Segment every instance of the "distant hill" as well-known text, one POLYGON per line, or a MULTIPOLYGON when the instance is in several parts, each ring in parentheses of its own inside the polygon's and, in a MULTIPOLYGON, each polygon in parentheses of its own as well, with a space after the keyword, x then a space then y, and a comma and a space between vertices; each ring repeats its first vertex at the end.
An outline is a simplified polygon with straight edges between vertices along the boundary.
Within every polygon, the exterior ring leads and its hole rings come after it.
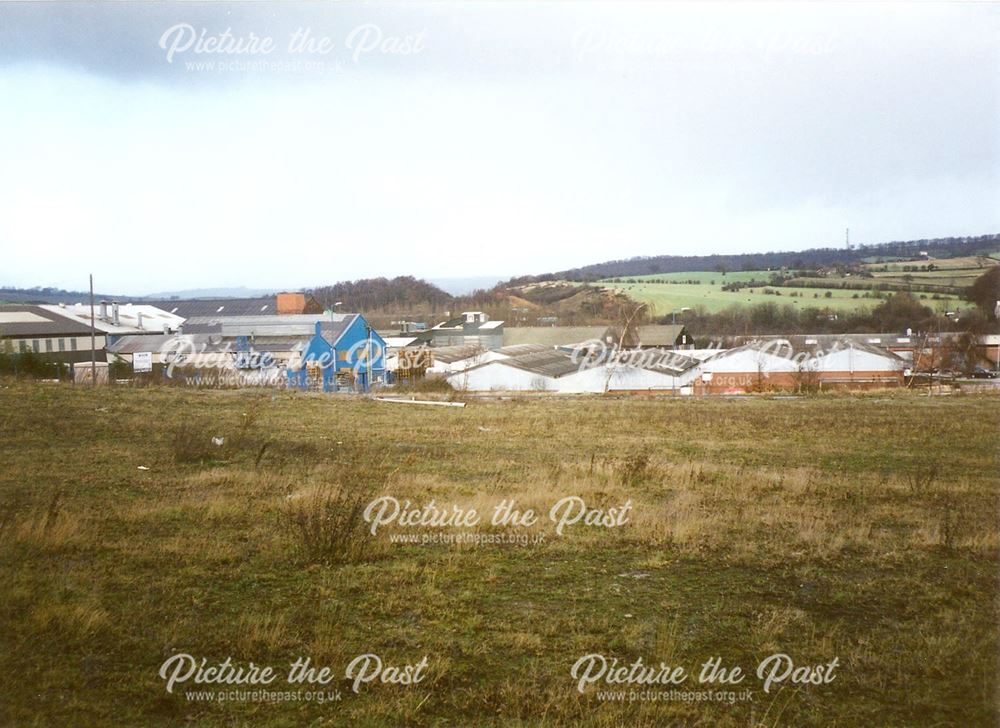
POLYGON ((955 237, 892 242, 853 246, 849 248, 819 248, 796 251, 726 255, 680 256, 668 255, 614 260, 537 276, 528 276, 512 279, 510 285, 550 280, 593 281, 613 277, 696 271, 734 271, 776 269, 783 267, 795 269, 826 267, 858 263, 875 258, 912 258, 923 252, 934 258, 969 256, 996 251, 1000 246, 1000 233, 971 237, 955 237))
POLYGON ((391 310, 400 312, 429 310, 433 311, 448 306, 453 299, 452 295, 425 280, 415 278, 411 276, 401 276, 390 279, 383 277, 340 282, 315 288, 309 291, 325 308, 330 308, 339 301, 341 310, 370 312, 391 310))
MULTIPOLYGON (((101 293, 95 292, 94 297, 95 303, 103 300, 138 301, 145 299, 159 300, 172 299, 216 298, 253 298, 274 294, 278 289, 261 289, 241 287, 213 288, 195 289, 149 294, 143 296, 101 293)), ((0 302, 15 303, 89 303, 89 291, 72 291, 50 287, 17 288, 11 287, 0 287, 0 302)))
POLYGON ((156 299, 169 299, 173 298, 180 299, 211 298, 255 298, 272 295, 280 291, 298 289, 270 289, 239 287, 225 287, 221 288, 208 288, 190 289, 146 294, 143 298, 156 299))
MULTIPOLYGON (((69 291, 62 289, 50 287, 17 288, 12 287, 0 287, 0 302, 13 303, 49 304, 66 303, 89 303, 90 292, 82 291, 69 291)), ((128 296, 115 295, 95 292, 94 297, 95 303, 104 300, 129 300, 128 296)))

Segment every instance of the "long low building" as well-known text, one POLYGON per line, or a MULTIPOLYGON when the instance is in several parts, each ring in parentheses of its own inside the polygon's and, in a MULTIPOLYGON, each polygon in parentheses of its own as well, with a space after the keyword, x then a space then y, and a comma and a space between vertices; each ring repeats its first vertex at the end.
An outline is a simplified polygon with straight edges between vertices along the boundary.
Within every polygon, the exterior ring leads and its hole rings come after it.
POLYGON ((677 391, 691 384, 696 373, 697 361, 674 352, 643 351, 620 361, 606 362, 572 354, 559 349, 548 349, 483 362, 448 376, 448 382, 457 389, 468 391, 506 391, 580 393, 677 391))
POLYGON ((734 394, 758 391, 779 391, 833 388, 866 388, 899 386, 903 384, 906 362, 894 353, 868 344, 846 341, 827 349, 795 350, 760 342, 725 350, 698 351, 632 350, 606 360, 581 352, 572 354, 559 348, 482 361, 448 374, 447 381, 456 389, 481 392, 502 391, 575 393, 632 392, 673 392, 679 394, 734 394))
POLYGON ((0 306, 0 351, 9 354, 23 354, 29 352, 61 363, 73 363, 90 362, 95 356, 100 362, 105 360, 104 348, 107 340, 102 332, 96 332, 92 345, 90 326, 66 316, 55 313, 40 305, 13 304, 0 306))
POLYGON ((902 386, 907 365, 904 359, 889 350, 852 340, 829 342, 827 349, 817 346, 801 349, 776 341, 754 343, 722 351, 703 361, 699 367, 701 375, 695 382, 694 393, 741 393, 751 391, 844 388, 876 388, 902 386))
POLYGON ((508 346, 491 350, 485 349, 477 345, 463 345, 439 347, 428 350, 433 360, 433 364, 426 370, 431 374, 450 374, 468 369, 474 366, 528 354, 548 351, 552 351, 552 347, 538 344, 525 344, 508 346))

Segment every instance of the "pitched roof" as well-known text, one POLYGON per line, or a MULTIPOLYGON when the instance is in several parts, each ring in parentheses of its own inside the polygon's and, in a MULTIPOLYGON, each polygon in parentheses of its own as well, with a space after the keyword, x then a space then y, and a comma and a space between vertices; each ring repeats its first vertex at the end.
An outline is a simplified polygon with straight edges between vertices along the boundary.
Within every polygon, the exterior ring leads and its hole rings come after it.
MULTIPOLYGON (((759 341, 787 340, 798 349, 813 346, 828 348, 836 341, 869 344, 889 348, 905 348, 920 342, 922 336, 917 334, 910 335, 890 333, 847 333, 845 334, 813 334, 771 335, 761 336, 757 335, 732 337, 737 345, 759 341)), ((941 333, 941 337, 954 337, 958 334, 941 333)))
POLYGON ((53 313, 38 305, 15 304, 0 306, 0 337, 40 337, 90 335, 90 326, 81 322, 53 313))
POLYGON ((816 335, 812 336, 800 335, 785 337, 764 337, 747 345, 763 349, 780 356, 790 357, 805 351, 813 356, 828 354, 849 348, 899 360, 899 355, 885 347, 890 346, 899 346, 904 347, 918 342, 918 337, 902 337, 894 335, 862 334, 844 334, 842 335, 816 335))
POLYGON ((570 354, 556 349, 531 353, 496 361, 493 365, 498 365, 510 366, 542 375, 556 378, 580 370, 580 361, 574 361, 570 354))
POLYGON ((488 331, 504 327, 504 321, 500 320, 476 321, 467 321, 463 315, 440 323, 428 329, 428 331, 453 330, 457 331, 462 330, 468 331, 473 330, 484 330, 488 331))
MULTIPOLYGON (((113 322, 113 305, 95 305, 94 327, 98 332, 110 334, 159 334, 178 329, 183 322, 183 318, 148 304, 138 304, 127 303, 118 305, 117 323, 113 322), (106 311, 106 318, 100 318, 101 310, 106 311)), ((52 313, 83 324, 89 328, 90 322, 90 306, 79 303, 69 305, 53 304, 44 304, 40 307, 52 313)))
POLYGON ((459 361, 483 354, 485 351, 484 347, 473 345, 453 345, 455 346, 434 347, 431 351, 435 361, 440 361, 444 363, 451 363, 459 361))
POLYGON ((320 322, 323 335, 332 345, 344 333, 359 315, 354 313, 331 314, 262 315, 256 316, 198 316, 187 319, 184 324, 184 333, 216 333, 226 337, 243 336, 287 337, 291 336, 308 337, 314 335, 316 322, 320 322))
POLYGON ((223 341, 220 337, 206 334, 172 334, 170 335, 128 335, 122 337, 107 347, 108 352, 119 354, 133 354, 137 352, 162 352, 174 349, 182 344, 190 346, 191 350, 210 353, 235 350, 232 341, 223 341))
POLYGON ((275 296, 252 298, 223 298, 142 300, 136 302, 152 305, 187 319, 194 317, 209 316, 251 316, 271 314, 277 314, 277 300, 275 296))
POLYGON ((649 347, 671 347, 675 345, 685 328, 683 324, 670 324, 666 325, 643 325, 637 327, 637 337, 640 346, 649 347))
POLYGON ((653 356, 638 360, 638 364, 645 369, 673 374, 678 374, 697 366, 701 363, 698 359, 691 357, 679 352, 656 349, 643 352, 653 356))
POLYGON ((514 357, 526 354, 544 351, 549 351, 553 347, 543 344, 538 344, 530 343, 528 344, 518 344, 502 347, 494 351, 506 357, 514 357))

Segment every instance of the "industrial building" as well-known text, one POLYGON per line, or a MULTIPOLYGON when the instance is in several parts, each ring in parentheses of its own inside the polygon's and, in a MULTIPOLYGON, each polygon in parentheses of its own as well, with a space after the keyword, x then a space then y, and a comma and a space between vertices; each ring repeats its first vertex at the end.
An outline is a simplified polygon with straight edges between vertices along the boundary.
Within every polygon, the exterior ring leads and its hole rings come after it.
POLYGON ((137 303, 151 305, 185 319, 218 315, 229 317, 311 314, 322 314, 324 309, 311 295, 294 292, 261 297, 245 298, 217 298, 138 300, 137 303))
POLYGON ((15 304, 0 306, 0 350, 7 354, 21 354, 29 352, 63 363, 88 362, 96 355, 103 362, 106 342, 104 334, 95 336, 92 348, 91 327, 66 316, 55 313, 40 305, 15 304))
POLYGON ((475 345, 440 347, 429 350, 434 362, 426 371, 430 374, 448 374, 466 370, 476 365, 538 352, 551 351, 551 347, 538 344, 526 344, 522 345, 507 346, 492 350, 487 350, 475 345))
POLYGON ((633 393, 677 391, 690 384, 695 375, 698 362, 675 352, 661 351, 641 352, 641 356, 617 361, 592 361, 583 356, 558 349, 549 349, 484 362, 447 376, 449 383, 457 389, 472 391, 515 391, 577 393, 629 392, 633 393))
POLYGON ((151 338, 127 335, 109 346, 109 354, 117 360, 132 361, 137 352, 152 352, 154 364, 243 371, 270 369, 286 372, 289 386, 309 388, 366 390, 386 379, 386 343, 359 313, 328 313, 324 314, 252 315, 235 316, 223 315, 196 316, 184 321, 181 334, 151 338))
POLYGON ((670 392, 678 394, 735 394, 755 391, 887 387, 902 386, 906 362, 893 352, 868 344, 845 341, 826 349, 817 348, 797 350, 764 341, 724 350, 680 350, 638 349, 618 352, 615 356, 599 355, 580 349, 572 353, 560 348, 476 361, 465 359, 462 368, 452 369, 447 376, 448 382, 457 389, 469 391, 515 391, 581 393, 626 392, 670 392))
POLYGON ((412 332, 418 342, 434 348, 459 345, 478 346, 484 349, 495 349, 504 346, 504 321, 490 320, 486 313, 478 311, 468 311, 455 318, 450 319, 424 331, 412 332))

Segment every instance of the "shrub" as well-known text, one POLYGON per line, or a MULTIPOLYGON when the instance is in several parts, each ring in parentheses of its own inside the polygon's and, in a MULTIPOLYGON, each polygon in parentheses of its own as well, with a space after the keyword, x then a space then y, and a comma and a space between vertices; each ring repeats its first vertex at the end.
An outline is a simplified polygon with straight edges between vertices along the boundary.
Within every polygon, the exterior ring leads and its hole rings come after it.
POLYGON ((637 485, 643 481, 646 476, 651 457, 647 451, 641 450, 631 453, 623 458, 618 467, 618 474, 622 485, 629 487, 637 485))
POLYGON ((363 559, 370 553, 374 538, 368 529, 363 516, 366 507, 373 497, 372 491, 348 479, 334 484, 322 486, 311 493, 291 502, 286 510, 287 521, 298 540, 303 553, 308 559, 325 563, 352 563, 363 559))

